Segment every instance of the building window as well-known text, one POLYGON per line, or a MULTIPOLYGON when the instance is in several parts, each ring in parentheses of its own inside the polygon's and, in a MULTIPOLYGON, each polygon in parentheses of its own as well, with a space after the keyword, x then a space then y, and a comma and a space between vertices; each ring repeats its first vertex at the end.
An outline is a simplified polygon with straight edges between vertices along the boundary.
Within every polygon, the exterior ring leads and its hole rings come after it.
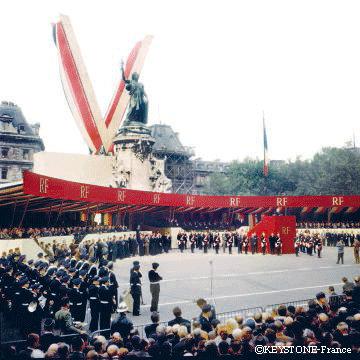
POLYGON ((30 150, 28 149, 23 149, 23 159, 25 160, 29 160, 30 156, 30 150))
POLYGON ((8 158, 9 148, 3 147, 5 148, 1 148, 1 158, 8 158))
POLYGON ((7 178, 8 173, 8 169, 6 168, 2 168, 1 171, 1 178, 2 180, 6 180, 7 178))
POLYGON ((23 125, 18 125, 18 133, 21 134, 25 132, 25 126, 23 125))

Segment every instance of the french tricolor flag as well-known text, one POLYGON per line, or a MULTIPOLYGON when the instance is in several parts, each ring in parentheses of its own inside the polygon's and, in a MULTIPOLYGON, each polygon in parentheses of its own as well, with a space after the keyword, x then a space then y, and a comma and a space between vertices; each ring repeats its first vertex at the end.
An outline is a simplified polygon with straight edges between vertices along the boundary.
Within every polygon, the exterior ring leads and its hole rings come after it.
POLYGON ((264 154, 264 158, 263 173, 265 177, 268 176, 269 168, 268 150, 267 137, 264 113, 263 114, 263 142, 264 154))

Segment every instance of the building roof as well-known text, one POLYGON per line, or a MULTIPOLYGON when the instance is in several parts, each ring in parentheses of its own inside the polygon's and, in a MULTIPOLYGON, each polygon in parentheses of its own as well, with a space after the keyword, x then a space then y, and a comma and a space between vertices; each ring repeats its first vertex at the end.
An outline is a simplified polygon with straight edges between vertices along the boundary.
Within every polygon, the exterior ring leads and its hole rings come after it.
POLYGON ((3 126, 0 126, 0 135, 4 136, 5 135, 15 136, 20 139, 26 139, 30 140, 39 144, 41 149, 44 150, 44 145, 42 140, 38 133, 40 127, 40 123, 33 124, 29 124, 26 119, 22 112, 21 108, 15 104, 11 102, 5 101, 0 102, 0 125, 4 122, 3 126))
POLYGON ((157 152, 176 153, 184 155, 189 157, 193 155, 189 148, 182 145, 181 141, 179 140, 178 135, 169 125, 161 124, 155 124, 150 127, 151 131, 151 135, 155 138, 155 143, 152 150, 156 153, 157 152))
POLYGON ((27 135, 37 136, 36 135, 33 129, 27 122, 22 112, 20 107, 13 103, 12 102, 2 101, 0 105, 0 120, 11 121, 14 127, 18 128, 19 125, 23 125, 24 129, 24 133, 27 135))

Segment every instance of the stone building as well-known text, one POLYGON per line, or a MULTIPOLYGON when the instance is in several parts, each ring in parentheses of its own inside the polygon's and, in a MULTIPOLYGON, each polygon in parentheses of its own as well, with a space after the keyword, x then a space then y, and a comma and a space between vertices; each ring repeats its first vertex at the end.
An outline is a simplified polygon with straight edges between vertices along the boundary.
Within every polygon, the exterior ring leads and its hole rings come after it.
POLYGON ((155 124, 150 127, 152 135, 155 139, 155 143, 153 146, 153 154, 158 158, 165 159, 165 174, 172 182, 172 192, 179 193, 204 194, 208 189, 210 175, 217 172, 226 174, 228 164, 220 161, 205 161, 201 159, 193 159, 195 153, 193 148, 184 146, 179 139, 178 135, 169 125, 161 124, 155 124))
POLYGON ((22 179, 22 171, 32 169, 33 165, 33 153, 44 150, 44 145, 42 140, 39 135, 39 131, 40 125, 37 123, 33 125, 28 124, 20 108, 15 103, 3 101, 0 105, 0 183, 16 181, 22 179))

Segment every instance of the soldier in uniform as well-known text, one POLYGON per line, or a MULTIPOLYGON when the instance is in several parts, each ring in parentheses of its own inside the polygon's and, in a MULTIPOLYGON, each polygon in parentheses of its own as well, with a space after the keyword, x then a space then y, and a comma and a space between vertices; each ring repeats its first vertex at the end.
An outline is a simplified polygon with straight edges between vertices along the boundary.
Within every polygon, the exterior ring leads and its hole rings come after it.
POLYGON ((90 305, 91 319, 89 327, 90 332, 98 331, 99 325, 100 304, 99 299, 99 278, 96 274, 91 280, 91 284, 89 287, 88 292, 88 296, 90 305))
POLYGON ((243 241, 243 237, 240 233, 238 236, 237 246, 238 250, 238 254, 241 254, 242 252, 243 241))
POLYGON ((87 274, 86 270, 81 270, 79 273, 79 277, 81 281, 80 285, 79 290, 81 297, 81 302, 82 304, 80 308, 80 312, 79 321, 84 322, 86 314, 86 310, 88 297, 88 284, 85 279, 87 274))
POLYGON ((151 312, 158 311, 158 306, 160 290, 160 282, 163 278, 158 274, 157 270, 160 264, 156 263, 152 263, 152 268, 153 269, 148 272, 148 276, 150 284, 150 292, 152 297, 150 310, 151 312))
POLYGON ((243 249, 246 255, 247 255, 248 251, 248 246, 249 242, 248 238, 246 234, 244 234, 242 243, 243 245, 243 249))
POLYGON ((35 298, 33 294, 29 288, 30 284, 29 280, 25 275, 19 279, 19 300, 18 298, 19 304, 19 313, 15 315, 18 316, 21 323, 19 324, 21 329, 24 334, 28 334, 30 327, 31 329, 30 319, 29 315, 28 308, 30 304, 35 298))
POLYGON ((109 277, 106 276, 100 279, 100 281, 101 285, 99 289, 100 312, 100 329, 108 329, 110 328, 111 316, 112 308, 114 303, 113 294, 111 290, 110 288, 109 290, 109 277))
POLYGON ((316 241, 316 249, 318 257, 319 258, 321 258, 322 244, 322 242, 321 238, 318 238, 316 241))
POLYGON ((81 318, 82 297, 82 295, 80 292, 81 278, 77 278, 72 280, 72 283, 73 287, 69 293, 70 311, 74 321, 82 321, 81 318))
POLYGON ((131 294, 133 298, 133 316, 139 316, 140 314, 140 308, 141 288, 141 273, 139 272, 140 268, 140 265, 135 265, 131 274, 130 280, 131 294))
POLYGON ((178 233, 178 246, 181 252, 182 253, 183 253, 185 246, 185 241, 184 236, 186 235, 178 233))
POLYGON ((264 231, 261 235, 261 246, 262 254, 265 255, 266 253, 266 237, 264 231))
POLYGON ((274 234, 275 233, 271 233, 269 237, 269 240, 270 252, 273 256, 275 252, 275 246, 276 238, 274 234))
POLYGON ((279 234, 277 234, 277 239, 275 245, 276 254, 279 256, 281 255, 282 245, 281 239, 279 234))
POLYGON ((194 253, 195 248, 196 244, 196 235, 193 233, 191 233, 189 237, 190 245, 191 252, 194 253))
POLYGON ((313 250, 313 240, 310 236, 307 243, 307 251, 308 255, 312 256, 313 250))
POLYGON ((354 241, 354 259, 356 264, 359 264, 360 262, 359 254, 360 248, 360 240, 356 238, 354 241))
POLYGON ((208 252, 208 248, 209 240, 208 234, 206 234, 203 239, 203 245, 204 253, 207 253, 208 252))
POLYGON ((228 234, 227 241, 227 246, 229 250, 229 254, 232 254, 233 239, 233 235, 232 234, 228 234))
POLYGON ((220 245, 221 241, 220 235, 217 233, 214 238, 214 247, 217 255, 218 254, 219 254, 220 245))
POLYGON ((299 255, 299 251, 301 242, 300 241, 299 237, 298 236, 295 240, 294 246, 295 250, 295 253, 298 258, 299 255))
POLYGON ((254 256, 255 251, 257 254, 257 237, 256 233, 253 233, 250 240, 251 251, 254 256))

